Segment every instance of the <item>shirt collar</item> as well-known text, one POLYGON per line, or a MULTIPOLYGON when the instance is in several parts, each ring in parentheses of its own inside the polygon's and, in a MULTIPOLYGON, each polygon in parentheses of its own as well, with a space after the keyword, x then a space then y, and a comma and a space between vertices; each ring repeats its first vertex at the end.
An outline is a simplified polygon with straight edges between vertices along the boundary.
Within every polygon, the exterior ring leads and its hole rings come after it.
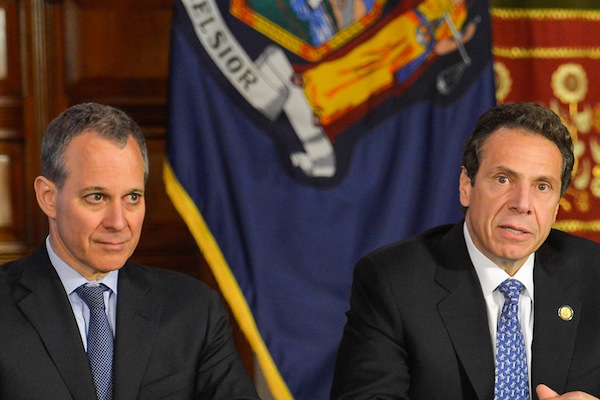
MULTIPOLYGON (((71 294, 75 289, 82 285, 89 283, 89 281, 78 272, 72 268, 59 257, 55 252, 52 247, 48 236, 45 241, 47 250, 50 260, 58 275, 64 287, 67 294, 71 294)), ((94 282, 102 283, 108 287, 113 293, 117 293, 118 270, 110 272, 101 279, 94 282)))
MULTIPOLYGON (((480 282, 484 296, 489 296, 505 279, 512 277, 482 253, 475 245, 469 232, 465 221, 463 226, 463 230, 469 255, 474 266, 480 282)), ((533 271, 535 259, 535 253, 532 253, 527 259, 523 265, 512 278, 519 280, 523 284, 525 288, 521 294, 527 296, 532 300, 534 291, 533 276, 533 271)))

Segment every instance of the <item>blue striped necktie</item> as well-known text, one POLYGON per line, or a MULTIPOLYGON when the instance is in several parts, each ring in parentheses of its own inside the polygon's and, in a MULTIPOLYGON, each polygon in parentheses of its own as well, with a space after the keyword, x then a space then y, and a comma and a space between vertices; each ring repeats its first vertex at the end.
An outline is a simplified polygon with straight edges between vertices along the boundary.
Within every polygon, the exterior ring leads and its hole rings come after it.
POLYGON ((87 355, 95 386, 97 398, 99 400, 112 400, 112 382, 113 346, 113 337, 105 310, 103 292, 109 290, 105 285, 101 284, 96 286, 81 286, 76 289, 77 293, 90 309, 90 318, 87 337, 87 355))
POLYGON ((524 286, 520 281, 510 278, 499 285, 497 290, 504 295, 505 300, 498 323, 495 386, 494 400, 529 400, 528 371, 524 338, 518 316, 518 304, 520 293, 524 286))

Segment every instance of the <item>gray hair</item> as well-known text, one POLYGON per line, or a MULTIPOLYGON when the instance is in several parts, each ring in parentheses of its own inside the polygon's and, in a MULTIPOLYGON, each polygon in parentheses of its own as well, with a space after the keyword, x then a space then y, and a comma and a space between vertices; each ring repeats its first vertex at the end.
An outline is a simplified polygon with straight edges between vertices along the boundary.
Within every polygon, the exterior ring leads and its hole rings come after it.
POLYGON ((42 139, 42 175, 53 182, 60 188, 67 178, 67 172, 65 166, 64 154, 72 139, 85 132, 93 131, 116 144, 121 148, 125 146, 130 136, 137 142, 142 155, 144 166, 144 178, 146 182, 149 172, 148 153, 144 137, 138 124, 122 111, 110 106, 93 103, 84 103, 70 107, 51 121, 46 130, 42 139))

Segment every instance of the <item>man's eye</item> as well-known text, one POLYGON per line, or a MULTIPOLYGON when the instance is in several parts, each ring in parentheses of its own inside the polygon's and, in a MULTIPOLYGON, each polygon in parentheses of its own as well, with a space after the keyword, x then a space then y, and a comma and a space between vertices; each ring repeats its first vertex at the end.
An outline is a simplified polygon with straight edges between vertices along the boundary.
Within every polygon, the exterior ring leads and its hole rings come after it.
POLYGON ((128 195, 127 196, 127 202, 131 204, 136 204, 140 202, 141 196, 140 194, 136 193, 132 193, 128 195))
POLYGON ((504 184, 508 182, 508 178, 503 176, 499 177, 497 179, 499 183, 504 184))
POLYGON ((538 188, 541 191, 545 191, 549 189, 549 185, 547 184, 540 184, 539 183, 538 188))
POLYGON ((88 201, 96 203, 102 201, 103 199, 103 195, 98 193, 93 193, 86 196, 88 200, 88 201))

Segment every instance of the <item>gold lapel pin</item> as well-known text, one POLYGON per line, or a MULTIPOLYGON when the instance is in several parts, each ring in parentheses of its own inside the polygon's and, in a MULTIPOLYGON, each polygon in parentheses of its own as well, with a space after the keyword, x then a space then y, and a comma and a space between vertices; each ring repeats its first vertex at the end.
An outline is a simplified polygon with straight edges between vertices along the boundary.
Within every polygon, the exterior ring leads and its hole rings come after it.
POLYGON ((565 321, 569 321, 573 319, 574 313, 573 309, 568 305, 564 305, 558 308, 558 315, 561 319, 565 321))

